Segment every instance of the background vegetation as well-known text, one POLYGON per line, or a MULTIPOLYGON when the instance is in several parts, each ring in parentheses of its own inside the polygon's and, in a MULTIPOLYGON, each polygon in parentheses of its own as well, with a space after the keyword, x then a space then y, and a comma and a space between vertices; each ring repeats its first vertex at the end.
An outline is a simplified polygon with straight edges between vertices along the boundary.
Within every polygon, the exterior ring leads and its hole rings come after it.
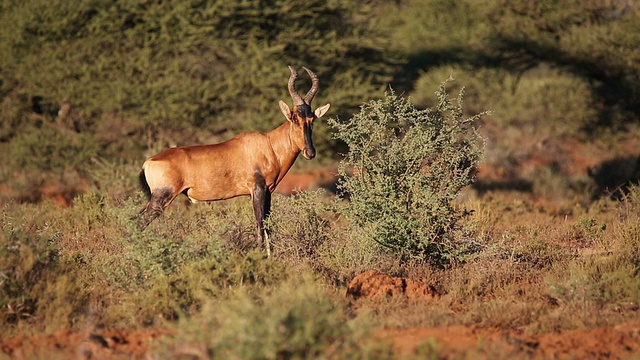
MULTIPOLYGON (((0 1, 0 41, 0 222, 0 337, 51 332, 67 328, 77 330, 171 328, 176 335, 156 345, 159 352, 178 354, 184 346, 202 349, 211 357, 262 358, 376 356, 393 358, 389 345, 367 340, 381 326, 395 327, 476 324, 537 332, 615 324, 637 317, 639 300, 640 192, 633 184, 640 177, 638 131, 640 108, 640 6, 636 1, 426 0, 376 1, 190 1, 170 2, 81 0, 55 1, 0 1), (246 129, 267 130, 282 122, 276 101, 287 100, 287 65, 310 67, 321 77, 316 104, 331 103, 332 128, 322 120, 313 132, 320 157, 312 162, 297 162, 299 168, 330 165, 344 158, 353 165, 353 146, 343 134, 367 115, 367 106, 384 103, 386 91, 438 118, 444 92, 455 95, 465 86, 464 106, 453 109, 455 119, 469 119, 490 109, 491 116, 479 115, 473 125, 485 140, 479 183, 461 194, 460 187, 472 181, 462 173, 445 180, 455 187, 432 195, 446 200, 436 215, 458 221, 464 232, 435 231, 450 238, 449 256, 463 240, 469 246, 457 261, 428 264, 380 250, 382 240, 355 223, 360 210, 315 192, 294 198, 274 197, 274 213, 269 222, 276 256, 270 260, 254 248, 253 215, 246 199, 190 207, 178 201, 142 234, 132 220, 145 201, 135 182, 143 159, 169 146, 220 141, 246 129), (430 304, 388 300, 363 308, 343 297, 344 285, 355 275, 370 268, 435 283, 443 297, 430 304), (452 75, 455 79, 436 95, 437 87, 452 75), (466 207, 474 215, 458 217, 466 207)), ((442 171, 460 167, 447 152, 434 152, 442 171)), ((464 170, 479 161, 477 149, 470 148, 464 170)), ((345 181, 342 188, 361 196, 364 189, 345 181)), ((387 208, 388 224, 405 221, 387 208)), ((299 88, 310 86, 302 76, 299 88)), ((386 233, 399 235, 393 226, 386 233)))

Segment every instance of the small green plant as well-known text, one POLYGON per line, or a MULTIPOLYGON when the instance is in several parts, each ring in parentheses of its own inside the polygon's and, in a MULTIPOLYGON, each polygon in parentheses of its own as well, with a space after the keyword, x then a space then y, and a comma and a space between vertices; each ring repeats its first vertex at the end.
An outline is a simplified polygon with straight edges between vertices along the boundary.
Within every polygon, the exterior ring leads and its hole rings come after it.
POLYGON ((465 216, 466 212, 456 208, 453 203, 462 188, 473 183, 476 166, 481 155, 479 135, 472 128, 473 123, 480 115, 467 118, 462 115, 462 90, 456 101, 452 101, 445 91, 446 81, 437 90, 438 105, 436 109, 419 110, 407 100, 390 91, 383 99, 371 101, 363 105, 360 112, 347 122, 329 121, 336 131, 336 137, 345 142, 349 150, 339 169, 342 179, 338 187, 343 193, 349 195, 350 205, 345 208, 345 215, 357 226, 366 229, 365 233, 373 240, 405 260, 414 258, 423 259, 429 258, 438 262, 450 260, 460 256, 465 245, 455 242, 454 230, 458 229, 458 222, 465 216))
POLYGON ((603 238, 606 228, 606 224, 602 223, 598 223, 597 219, 590 217, 586 217, 578 220, 574 226, 575 230, 579 233, 578 235, 583 237, 588 242, 595 245, 603 243, 603 238))

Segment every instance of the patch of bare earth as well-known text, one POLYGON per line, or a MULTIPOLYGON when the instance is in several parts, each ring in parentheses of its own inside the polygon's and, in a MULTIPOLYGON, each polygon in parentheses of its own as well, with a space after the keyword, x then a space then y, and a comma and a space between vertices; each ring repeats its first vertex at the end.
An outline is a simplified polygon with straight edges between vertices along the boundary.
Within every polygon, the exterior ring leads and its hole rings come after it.
POLYGON ((574 330, 555 333, 528 335, 497 329, 487 329, 474 326, 454 326, 427 328, 384 329, 377 332, 376 336, 383 340, 391 340, 396 354, 408 356, 416 354, 422 348, 429 346, 442 357, 450 359, 472 356, 478 358, 566 359, 624 359, 640 355, 640 322, 612 327, 603 327, 590 330, 574 330))
MULTIPOLYGON (((640 320, 626 324, 610 327, 604 327, 588 330, 577 330, 540 334, 524 334, 516 331, 493 328, 483 328, 477 325, 467 326, 462 325, 438 327, 390 328, 378 330, 375 335, 380 340, 392 341, 395 354, 406 356, 424 354, 429 351, 437 353, 439 358, 450 359, 465 358, 508 359, 624 359, 640 355, 640 320)), ((376 298, 388 296, 405 296, 413 300, 438 301, 439 297, 433 286, 406 278, 394 277, 374 271, 368 271, 357 276, 349 283, 346 294, 356 300, 364 298, 376 298)))
POLYGON ((63 330, 47 336, 20 336, 13 338, 0 340, 0 350, 14 359, 24 359, 45 358, 50 355, 56 358, 89 359, 142 359, 147 357, 149 343, 155 339, 170 334, 170 332, 157 330, 141 331, 108 331, 101 334, 82 332, 75 332, 68 330, 63 330))

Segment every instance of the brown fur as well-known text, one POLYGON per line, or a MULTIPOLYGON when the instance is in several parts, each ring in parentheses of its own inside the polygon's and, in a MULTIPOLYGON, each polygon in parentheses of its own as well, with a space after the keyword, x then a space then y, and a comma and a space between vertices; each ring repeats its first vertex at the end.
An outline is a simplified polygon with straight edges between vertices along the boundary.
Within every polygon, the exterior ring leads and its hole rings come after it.
POLYGON ((168 149, 148 159, 143 166, 144 175, 151 192, 159 188, 171 188, 172 197, 165 207, 179 194, 186 190, 186 194, 193 202, 222 200, 244 195, 251 195, 255 185, 255 173, 258 172, 264 176, 268 188, 272 192, 293 164, 304 145, 301 126, 291 122, 286 122, 277 128, 267 133, 251 132, 242 133, 227 141, 219 144, 181 147, 168 149))

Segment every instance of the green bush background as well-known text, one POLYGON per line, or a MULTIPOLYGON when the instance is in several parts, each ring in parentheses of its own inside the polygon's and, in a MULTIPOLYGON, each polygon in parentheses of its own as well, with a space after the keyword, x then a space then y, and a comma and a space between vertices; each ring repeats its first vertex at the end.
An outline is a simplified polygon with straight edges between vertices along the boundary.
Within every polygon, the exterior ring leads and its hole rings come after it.
MULTIPOLYGON (((635 6, 602 0, 557 2, 553 1, 477 1, 407 0, 391 3, 373 0, 355 3, 347 1, 197 1, 175 2, 74 0, 65 2, 4 0, 0 6, 0 20, 7 25, 0 32, 0 95, 2 102, 0 142, 3 181, 29 168, 37 179, 41 173, 87 172, 93 158, 137 161, 166 146, 219 141, 246 129, 268 130, 283 121, 276 105, 279 99, 289 100, 286 91, 287 65, 307 66, 318 73, 322 82, 316 103, 332 103, 331 116, 348 119, 364 101, 382 96, 388 84, 399 94, 410 93, 419 107, 432 106, 434 89, 451 74, 467 88, 466 109, 471 115, 492 109, 493 117, 484 119, 486 132, 496 136, 496 153, 513 153, 519 138, 577 137, 583 139, 636 126, 640 99, 640 52, 636 45, 640 14, 635 6), (58 114, 65 104, 71 107, 64 115, 58 114)), ((321 122, 316 130, 316 139, 323 162, 335 161, 343 149, 321 122)), ((302 76, 300 88, 308 87, 308 80, 302 76)))

